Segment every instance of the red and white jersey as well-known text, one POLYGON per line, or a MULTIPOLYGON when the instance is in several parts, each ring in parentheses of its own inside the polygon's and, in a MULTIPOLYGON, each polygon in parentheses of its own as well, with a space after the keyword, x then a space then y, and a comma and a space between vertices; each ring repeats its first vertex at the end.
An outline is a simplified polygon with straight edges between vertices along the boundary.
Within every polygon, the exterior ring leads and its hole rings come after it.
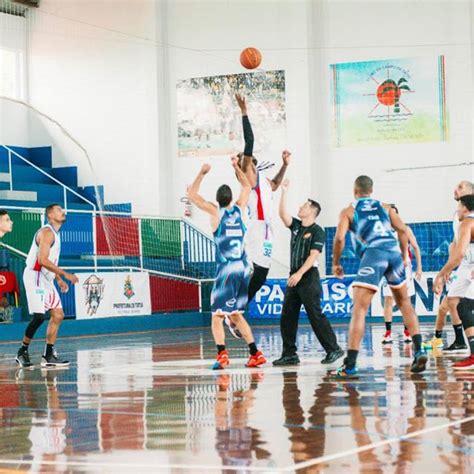
POLYGON ((249 219, 247 223, 248 229, 246 235, 246 248, 247 254, 251 262, 256 264, 265 268, 270 268, 272 259, 273 247, 272 215, 273 211, 273 193, 271 185, 267 178, 260 172, 257 171, 257 183, 250 195, 248 205, 248 213, 249 219))
POLYGON ((249 216, 250 220, 264 221, 270 224, 272 217, 273 206, 272 202, 273 198, 273 193, 271 185, 267 178, 263 176, 261 172, 257 172, 257 185, 253 188, 249 198, 248 207, 249 216))
POLYGON ((29 252, 26 261, 26 268, 33 271, 40 272, 44 275, 47 280, 54 280, 55 274, 44 268, 39 264, 38 259, 39 245, 38 247, 37 238, 38 234, 44 229, 48 228, 52 230, 55 238, 49 252, 48 258, 53 264, 58 265, 61 248, 61 243, 59 234, 50 224, 46 224, 37 231, 35 235, 29 252))

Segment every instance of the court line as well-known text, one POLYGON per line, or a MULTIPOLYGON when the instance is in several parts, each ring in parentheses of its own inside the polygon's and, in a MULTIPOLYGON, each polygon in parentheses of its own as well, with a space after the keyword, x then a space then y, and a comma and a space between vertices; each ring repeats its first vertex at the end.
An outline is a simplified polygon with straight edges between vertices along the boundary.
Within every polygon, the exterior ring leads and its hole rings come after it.
MULTIPOLYGON (((385 445, 406 440, 415 437, 472 421, 474 421, 474 415, 467 418, 425 429, 416 431, 399 437, 395 437, 343 452, 324 456, 285 467, 269 466, 245 466, 246 471, 255 472, 288 472, 300 470, 314 465, 328 462, 340 458, 381 447, 385 445)), ((157 468, 194 470, 195 469, 216 471, 225 469, 236 470, 237 466, 219 464, 219 465, 168 464, 140 463, 127 464, 122 462, 107 462, 69 461, 42 461, 41 465, 48 466, 57 465, 82 467, 101 467, 105 468, 109 467, 126 468, 146 468, 159 469, 157 468)), ((30 465, 34 462, 33 460, 9 459, 0 459, 0 465, 4 464, 23 465, 30 465)))
MULTIPOLYGON (((171 464, 141 463, 106 462, 70 461, 48 461, 20 460, 0 459, 0 464, 31 465, 35 463, 39 463, 43 466, 57 466, 96 467, 108 468, 111 467, 122 468, 116 472, 136 472, 136 468, 165 469, 203 470, 207 471, 211 470, 215 471, 230 470, 238 471, 243 466, 217 464, 215 465, 171 464)), ((288 469, 281 467, 259 466, 245 466, 245 471, 260 472, 264 472, 268 474, 270 472, 282 472, 288 469)))
MULTIPOLYGON (((403 441, 406 441, 414 444, 426 446, 431 446, 437 448, 442 448, 454 452, 458 452, 470 456, 472 451, 474 455, 474 449, 457 447, 457 446, 434 442, 423 441, 417 440, 408 440, 404 439, 403 441)), ((358 430, 352 429, 353 434, 357 434, 366 435, 372 437, 376 437, 378 436, 388 440, 386 433, 375 432, 363 430, 358 430)), ((335 430, 340 430, 341 428, 337 426, 314 425, 310 425, 307 429, 309 430, 328 431, 335 430)), ((282 426, 289 428, 295 428, 306 429, 305 424, 296 424, 292 425, 287 423, 282 426)))
POLYGON ((448 423, 420 430, 404 435, 398 437, 394 437, 373 443, 346 451, 324 456, 303 462, 295 464, 293 466, 284 468, 283 471, 295 471, 319 464, 324 463, 348 456, 352 455, 402 441, 429 433, 456 426, 467 422, 474 421, 474 415, 466 418, 448 423))

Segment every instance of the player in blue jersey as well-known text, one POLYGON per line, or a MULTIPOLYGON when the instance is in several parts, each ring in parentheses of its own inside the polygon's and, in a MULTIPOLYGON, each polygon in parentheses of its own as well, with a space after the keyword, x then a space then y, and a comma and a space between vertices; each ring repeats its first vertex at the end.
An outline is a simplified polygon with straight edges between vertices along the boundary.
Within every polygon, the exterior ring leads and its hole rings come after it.
POLYGON ((225 346, 225 336, 223 319, 227 317, 229 327, 234 327, 245 340, 249 347, 250 355, 246 367, 258 367, 266 362, 262 352, 257 349, 251 329, 243 315, 248 299, 248 289, 250 277, 250 268, 245 251, 244 242, 246 229, 242 217, 246 209, 251 191, 251 187, 245 175, 238 165, 238 157, 232 157, 232 164, 241 186, 240 198, 233 204, 232 190, 229 186, 224 184, 218 188, 216 195, 218 206, 205 200, 199 193, 199 188, 204 177, 210 170, 210 165, 205 164, 189 189, 189 198, 196 206, 210 215, 212 231, 216 245, 217 272, 211 295, 212 331, 217 348, 217 357, 212 369, 222 369, 229 365, 229 356, 225 346))
POLYGON ((422 339, 419 329, 418 318, 411 304, 406 287, 406 277, 403 257, 407 252, 408 242, 406 226, 392 207, 372 198, 373 180, 367 176, 359 176, 354 183, 355 202, 341 212, 333 246, 333 274, 340 279, 345 275, 340 261, 345 245, 345 238, 348 231, 352 231, 362 247, 362 255, 359 269, 353 284, 353 311, 349 331, 348 352, 343 365, 334 374, 339 378, 357 378, 358 370, 356 365, 359 347, 365 328, 365 318, 374 295, 378 291, 381 280, 385 277, 392 291, 393 297, 403 316, 404 322, 412 336, 415 354, 411 369, 412 373, 425 371, 427 360, 426 352, 422 348, 422 339))

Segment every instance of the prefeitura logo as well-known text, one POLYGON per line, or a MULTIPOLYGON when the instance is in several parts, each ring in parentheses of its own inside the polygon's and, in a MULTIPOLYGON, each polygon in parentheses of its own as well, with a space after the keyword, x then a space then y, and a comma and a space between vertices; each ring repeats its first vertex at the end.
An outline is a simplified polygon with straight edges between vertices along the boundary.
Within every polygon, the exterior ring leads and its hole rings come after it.
POLYGON ((128 275, 125 281, 124 286, 124 296, 128 297, 127 298, 127 299, 131 299, 135 294, 131 279, 130 275, 128 275))

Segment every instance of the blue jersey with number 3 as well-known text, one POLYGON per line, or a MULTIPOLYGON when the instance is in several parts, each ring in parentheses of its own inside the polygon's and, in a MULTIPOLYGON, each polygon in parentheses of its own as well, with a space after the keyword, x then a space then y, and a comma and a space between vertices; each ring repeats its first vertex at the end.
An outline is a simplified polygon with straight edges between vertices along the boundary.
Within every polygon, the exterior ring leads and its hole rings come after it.
POLYGON ((399 249, 399 245, 396 233, 393 229, 390 218, 387 211, 383 206, 381 202, 370 198, 361 198, 353 204, 354 210, 354 215, 351 229, 362 246, 362 253, 368 248, 379 248, 389 250, 394 250, 399 249))
POLYGON ((233 206, 230 210, 225 208, 220 210, 220 221, 218 229, 214 232, 214 238, 216 245, 216 253, 217 263, 225 263, 230 261, 245 260, 246 256, 244 248, 244 238, 246 230, 242 217, 241 209, 237 206, 233 206))

